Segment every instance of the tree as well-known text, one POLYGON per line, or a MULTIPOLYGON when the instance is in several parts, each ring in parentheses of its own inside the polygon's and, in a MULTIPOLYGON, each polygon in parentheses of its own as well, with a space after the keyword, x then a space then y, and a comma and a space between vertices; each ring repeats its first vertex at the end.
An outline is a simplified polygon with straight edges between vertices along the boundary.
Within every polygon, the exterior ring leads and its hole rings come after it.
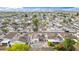
POLYGON ((33 15, 33 18, 36 18, 37 16, 38 15, 33 15))
POLYGON ((43 14, 43 18, 45 21, 46 17, 46 14, 43 14))
POLYGON ((34 19, 32 20, 34 27, 34 31, 38 31, 39 21, 38 19, 34 19))
POLYGON ((56 15, 53 15, 53 19, 57 18, 56 17, 56 15))
POLYGON ((33 24, 37 27, 39 24, 39 20, 37 19, 33 19, 33 24))
POLYGON ((69 22, 72 22, 71 18, 70 20, 69 18, 69 22))
POLYGON ((78 13, 74 16, 79 16, 79 13, 78 13))
POLYGON ((12 22, 12 24, 17 25, 18 25, 17 22, 12 22))
POLYGON ((63 23, 68 23, 67 19, 65 19, 64 18, 63 23))
POLYGON ((2 23, 3 27, 4 28, 5 28, 9 25, 10 21, 7 19, 3 19, 2 23))
POLYGON ((4 28, 1 30, 5 33, 6 33, 10 30, 4 28))
POLYGON ((5 20, 1 23, 4 25, 10 24, 9 23, 9 21, 7 20, 5 20))
POLYGON ((21 44, 15 43, 15 44, 8 48, 6 48, 6 50, 11 51, 28 51, 30 48, 31 47, 27 44, 21 44))

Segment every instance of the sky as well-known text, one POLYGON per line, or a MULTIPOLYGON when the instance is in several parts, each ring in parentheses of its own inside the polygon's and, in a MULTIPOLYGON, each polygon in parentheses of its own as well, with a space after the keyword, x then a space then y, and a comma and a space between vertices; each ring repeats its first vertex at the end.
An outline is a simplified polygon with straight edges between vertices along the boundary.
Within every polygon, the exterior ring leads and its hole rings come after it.
POLYGON ((71 8, 71 6, 75 7, 79 6, 79 0, 0 0, 0 7, 7 7, 14 8, 27 7, 50 7, 48 6, 53 7, 59 7, 57 6, 61 7, 62 5, 62 7, 66 6, 70 6, 71 8))

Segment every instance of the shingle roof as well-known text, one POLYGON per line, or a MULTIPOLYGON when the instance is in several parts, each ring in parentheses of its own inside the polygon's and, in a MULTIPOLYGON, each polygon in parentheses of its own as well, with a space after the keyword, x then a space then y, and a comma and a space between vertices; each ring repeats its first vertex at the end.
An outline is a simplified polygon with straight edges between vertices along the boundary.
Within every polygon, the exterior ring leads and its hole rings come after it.
POLYGON ((15 32, 10 32, 6 35, 5 36, 4 38, 11 39, 18 33, 15 32))

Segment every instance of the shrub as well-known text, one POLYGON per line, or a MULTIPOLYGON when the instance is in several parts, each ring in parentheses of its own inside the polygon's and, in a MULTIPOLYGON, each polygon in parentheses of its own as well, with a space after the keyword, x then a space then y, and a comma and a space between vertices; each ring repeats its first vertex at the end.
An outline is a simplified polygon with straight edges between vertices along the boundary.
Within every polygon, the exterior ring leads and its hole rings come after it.
POLYGON ((57 50, 64 51, 71 51, 75 50, 74 46, 73 46, 76 42, 74 40, 70 39, 65 39, 64 42, 61 43, 57 45, 56 44, 54 48, 57 50))
POLYGON ((49 42, 48 40, 48 45, 50 46, 54 46, 54 43, 53 42, 49 42))
POLYGON ((65 49, 65 48, 63 44, 59 44, 55 45, 54 49, 61 51, 64 51, 65 49))
POLYGON ((15 44, 5 50, 12 51, 28 51, 30 48, 31 47, 27 44, 21 44, 15 43, 15 44))

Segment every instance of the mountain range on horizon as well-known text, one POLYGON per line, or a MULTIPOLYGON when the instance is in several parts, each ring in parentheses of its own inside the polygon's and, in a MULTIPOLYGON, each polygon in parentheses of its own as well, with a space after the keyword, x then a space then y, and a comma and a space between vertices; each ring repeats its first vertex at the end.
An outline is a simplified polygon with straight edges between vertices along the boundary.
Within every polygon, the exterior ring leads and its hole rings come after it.
POLYGON ((26 7, 16 8, 4 7, 0 7, 0 12, 12 12, 16 11, 14 12, 18 11, 16 12, 20 11, 27 12, 40 11, 79 11, 79 7, 26 7))

